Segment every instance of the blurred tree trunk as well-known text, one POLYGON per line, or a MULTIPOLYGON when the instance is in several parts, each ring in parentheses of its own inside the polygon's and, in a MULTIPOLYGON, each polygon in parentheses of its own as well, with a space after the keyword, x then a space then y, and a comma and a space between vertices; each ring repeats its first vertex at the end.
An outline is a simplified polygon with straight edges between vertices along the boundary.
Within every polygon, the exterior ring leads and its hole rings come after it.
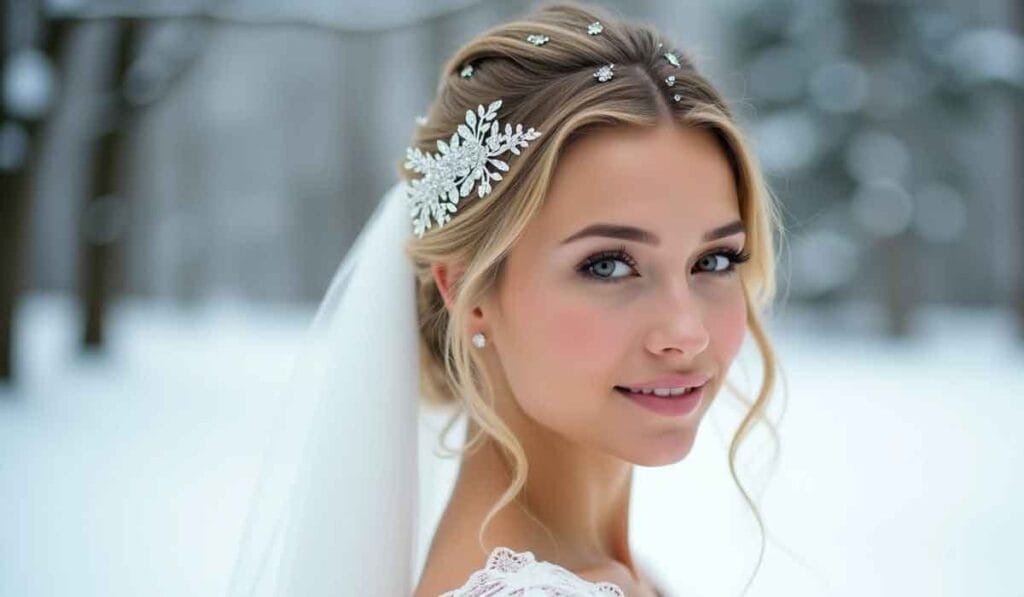
MULTIPOLYGON (((890 337, 901 337, 909 335, 913 330, 913 317, 918 300, 917 257, 915 240, 907 229, 893 236, 883 238, 874 245, 874 252, 880 253, 886 265, 882 280, 882 304, 884 308, 886 332, 890 337)), ((889 4, 854 2, 848 4, 849 20, 852 30, 851 51, 867 68, 889 56, 899 55, 898 46, 901 40, 898 24, 894 23, 893 10, 889 4)), ((872 121, 873 125, 899 134, 898 123, 889 119, 884 121, 877 118, 872 121)))
MULTIPOLYGON (((0 97, 0 125, 4 130, 4 163, 0 167, 0 383, 13 381, 15 352, 14 342, 17 301, 23 285, 23 254, 28 242, 29 207, 33 191, 31 181, 38 155, 41 132, 45 118, 19 120, 9 110, 4 98, 0 97), (25 141, 22 146, 18 147, 19 140, 25 141)), ((68 36, 70 22, 63 20, 46 21, 42 12, 44 7, 39 2, 34 8, 39 11, 39 21, 43 27, 43 52, 53 66, 57 64, 68 36)), ((14 13, 11 1, 4 0, 0 6, 0 81, 6 81, 8 59, 12 50, 16 50, 8 36, 11 31, 9 19, 14 13)))
POLYGON ((886 316, 886 331, 890 337, 905 337, 913 332, 913 319, 917 297, 915 285, 916 280, 914 264, 914 239, 905 231, 893 237, 884 239, 877 244, 876 248, 881 254, 886 267, 884 275, 884 304, 886 316))
POLYGON ((123 91, 123 84, 140 24, 132 19, 117 19, 112 61, 114 67, 97 126, 96 151, 89 183, 90 187, 82 214, 82 231, 81 270, 79 289, 85 318, 82 333, 82 348, 91 349, 101 347, 104 341, 105 316, 112 292, 122 226, 123 198, 118 194, 119 178, 124 160, 125 126, 129 109, 123 91))
MULTIPOLYGON (((19 285, 20 257, 19 247, 25 230, 25 202, 22 191, 23 172, 16 163, 0 165, 0 380, 9 381, 13 375, 13 355, 14 313, 16 297, 19 285)), ((8 14, 8 2, 4 1, 0 7, 0 82, 6 78, 8 14)), ((5 102, 0 97, 0 126, 7 127, 11 126, 5 102)))
MULTIPOLYGON (((1024 340, 1024 185, 1019 174, 1012 176, 1012 191, 1014 196, 1010 201, 1016 205, 1016 215, 1015 222, 1011 224, 1011 232, 1016 240, 1016 259, 1010 262, 1015 265, 1012 270, 1013 279, 1011 301, 1016 317, 1018 335, 1024 340)), ((1014 124, 1012 155, 1013 159, 1012 163, 1020 164, 1024 163, 1024 101, 1019 92, 1012 101, 1014 124)), ((1024 10, 1019 3, 1011 3, 1014 28, 1018 35, 1024 37, 1024 10)))

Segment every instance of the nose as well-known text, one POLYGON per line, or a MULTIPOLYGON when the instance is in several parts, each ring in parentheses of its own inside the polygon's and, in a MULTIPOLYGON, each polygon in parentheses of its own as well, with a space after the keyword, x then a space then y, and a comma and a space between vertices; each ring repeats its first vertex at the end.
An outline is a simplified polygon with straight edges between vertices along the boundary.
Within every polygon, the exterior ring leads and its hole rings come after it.
POLYGON ((682 353, 690 358, 706 350, 711 338, 704 323, 703 307, 685 284, 677 285, 668 284, 659 295, 657 303, 653 308, 654 322, 647 335, 646 346, 653 354, 658 356, 682 353))

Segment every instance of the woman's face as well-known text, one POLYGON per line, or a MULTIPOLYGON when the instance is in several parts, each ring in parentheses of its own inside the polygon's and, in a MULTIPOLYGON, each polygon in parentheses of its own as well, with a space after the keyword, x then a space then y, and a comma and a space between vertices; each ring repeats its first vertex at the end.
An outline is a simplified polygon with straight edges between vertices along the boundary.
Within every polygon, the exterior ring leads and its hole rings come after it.
POLYGON ((511 395, 530 421, 572 440, 644 466, 666 465, 684 458, 690 451, 699 423, 721 385, 746 333, 746 315, 743 291, 729 251, 743 252, 745 235, 735 227, 720 238, 708 240, 706 235, 740 221, 735 184, 726 157, 709 131, 664 125, 651 129, 609 129, 580 139, 562 155, 544 205, 509 255, 500 283, 483 309, 479 328, 485 330, 511 395), (656 381, 668 375, 694 373, 710 376, 698 406, 687 414, 664 414, 645 407, 616 388, 656 381), (626 234, 577 234, 598 223, 631 230, 626 234))

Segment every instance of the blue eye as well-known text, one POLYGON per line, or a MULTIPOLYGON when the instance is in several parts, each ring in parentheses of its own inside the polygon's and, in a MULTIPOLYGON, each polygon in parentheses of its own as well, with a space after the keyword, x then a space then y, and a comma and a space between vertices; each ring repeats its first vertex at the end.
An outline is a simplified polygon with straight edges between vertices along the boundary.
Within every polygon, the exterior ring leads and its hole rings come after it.
POLYGON ((626 252, 624 247, 616 250, 603 252, 590 256, 577 268, 584 276, 606 282, 614 282, 628 276, 610 277, 617 271, 621 270, 615 263, 624 263, 635 271, 636 261, 626 252))
POLYGON ((735 269, 736 265, 746 262, 750 259, 750 254, 745 252, 740 252, 730 248, 725 248, 704 256, 698 261, 698 265, 710 262, 713 267, 723 263, 723 261, 715 258, 723 258, 725 268, 709 270, 708 273, 720 274, 721 275, 732 273, 735 269))
MULTIPOLYGON (((637 263, 627 251, 624 246, 614 250, 601 252, 587 257, 576 270, 585 277, 603 282, 616 282, 631 276, 627 275, 617 276, 613 274, 622 270, 616 263, 623 263, 635 272, 637 263)), ((735 272, 736 266, 749 260, 751 254, 728 248, 721 248, 700 258, 697 263, 698 267, 705 265, 712 269, 704 269, 700 271, 717 275, 727 275, 735 272)))

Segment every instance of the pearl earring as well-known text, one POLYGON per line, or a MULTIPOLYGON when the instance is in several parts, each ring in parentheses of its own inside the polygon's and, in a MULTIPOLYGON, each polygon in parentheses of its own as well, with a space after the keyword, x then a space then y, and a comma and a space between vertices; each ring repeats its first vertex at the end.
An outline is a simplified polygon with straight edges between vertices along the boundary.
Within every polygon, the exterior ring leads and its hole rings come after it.
POLYGON ((479 332, 472 337, 472 341, 474 345, 478 348, 483 348, 486 344, 486 339, 483 333, 479 332))

